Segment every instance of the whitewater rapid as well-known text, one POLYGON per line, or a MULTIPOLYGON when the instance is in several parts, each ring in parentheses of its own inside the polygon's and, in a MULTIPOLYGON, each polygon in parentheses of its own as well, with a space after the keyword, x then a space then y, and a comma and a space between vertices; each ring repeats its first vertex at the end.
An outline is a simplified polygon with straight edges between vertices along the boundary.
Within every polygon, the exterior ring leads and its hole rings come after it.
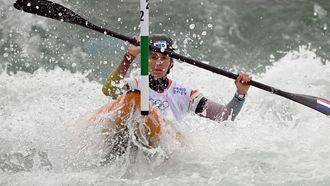
MULTIPOLYGON (((152 165, 140 160, 134 165, 116 163, 110 166, 99 166, 97 156, 99 134, 97 128, 87 128, 81 117, 107 103, 109 99, 102 95, 101 84, 87 79, 88 74, 74 73, 57 68, 47 71, 40 69, 32 74, 21 72, 9 75, 3 72, 0 75, 0 185, 107 185, 111 184, 178 185, 201 185, 205 184, 216 185, 330 185, 330 135, 330 119, 322 114, 291 101, 255 88, 251 88, 245 104, 236 121, 219 123, 189 114, 182 123, 178 123, 177 127, 185 139, 185 146, 174 145, 170 139, 163 139, 163 149, 171 154, 168 160, 152 165)), ((265 73, 253 75, 253 79, 286 91, 322 97, 330 99, 330 70, 329 63, 324 63, 307 47, 302 47, 297 51, 288 52, 285 57, 268 67, 265 73)), ((231 99, 235 90, 233 81, 186 64, 176 62, 170 77, 189 84, 204 93, 206 97, 224 103, 231 99)))

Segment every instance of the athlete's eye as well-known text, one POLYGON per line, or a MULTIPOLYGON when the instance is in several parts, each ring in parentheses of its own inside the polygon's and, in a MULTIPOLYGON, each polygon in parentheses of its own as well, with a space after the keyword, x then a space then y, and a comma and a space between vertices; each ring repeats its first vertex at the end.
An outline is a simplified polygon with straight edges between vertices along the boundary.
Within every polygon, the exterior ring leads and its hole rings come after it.
POLYGON ((151 55, 151 59, 155 59, 153 60, 157 59, 157 56, 156 55, 151 55))

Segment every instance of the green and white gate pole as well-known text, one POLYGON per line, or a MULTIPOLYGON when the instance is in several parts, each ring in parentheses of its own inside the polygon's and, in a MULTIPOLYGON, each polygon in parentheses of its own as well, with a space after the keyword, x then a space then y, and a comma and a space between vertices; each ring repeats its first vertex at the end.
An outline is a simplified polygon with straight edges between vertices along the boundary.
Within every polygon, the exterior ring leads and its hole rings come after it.
POLYGON ((149 113, 149 76, 148 78, 149 72, 148 66, 149 46, 149 0, 140 0, 140 10, 141 8, 140 15, 140 22, 141 30, 140 34, 141 38, 140 42, 141 50, 141 114, 144 115, 148 115, 149 113))

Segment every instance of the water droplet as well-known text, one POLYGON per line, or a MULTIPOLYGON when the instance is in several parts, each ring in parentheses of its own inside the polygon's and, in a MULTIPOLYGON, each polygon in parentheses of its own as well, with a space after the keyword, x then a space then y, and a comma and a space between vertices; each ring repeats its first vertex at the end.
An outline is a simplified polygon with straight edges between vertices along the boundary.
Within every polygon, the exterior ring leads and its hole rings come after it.
POLYGON ((72 66, 74 68, 78 65, 76 63, 72 63, 71 67, 72 66))
POLYGON ((189 27, 192 31, 195 27, 195 24, 190 24, 189 27))
POLYGON ((120 16, 117 21, 120 22, 121 20, 120 16))
POLYGON ((8 56, 8 53, 4 53, 3 56, 5 58, 9 57, 8 56))
POLYGON ((327 29, 327 24, 323 24, 322 30, 323 29, 325 32, 327 29))
POLYGON ((39 9, 39 6, 36 6, 36 9, 39 9))
POLYGON ((208 24, 208 27, 211 28, 214 26, 212 24, 208 24))
POLYGON ((27 6, 30 7, 31 5, 30 1, 28 4, 27 2, 27 6))
POLYGON ((64 15, 62 13, 58 13, 59 17, 60 16, 64 15))
POLYGON ((208 33, 205 31, 203 31, 202 34, 204 36, 208 33))

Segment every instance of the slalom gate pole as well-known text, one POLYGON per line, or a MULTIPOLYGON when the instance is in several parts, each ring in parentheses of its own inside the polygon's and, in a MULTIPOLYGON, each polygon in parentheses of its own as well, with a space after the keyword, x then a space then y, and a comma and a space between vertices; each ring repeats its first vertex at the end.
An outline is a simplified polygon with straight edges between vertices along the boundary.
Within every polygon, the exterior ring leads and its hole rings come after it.
POLYGON ((141 55, 141 114, 144 115, 148 115, 149 111, 149 71, 148 67, 149 53, 149 0, 140 0, 140 24, 141 28, 140 35, 141 55))

